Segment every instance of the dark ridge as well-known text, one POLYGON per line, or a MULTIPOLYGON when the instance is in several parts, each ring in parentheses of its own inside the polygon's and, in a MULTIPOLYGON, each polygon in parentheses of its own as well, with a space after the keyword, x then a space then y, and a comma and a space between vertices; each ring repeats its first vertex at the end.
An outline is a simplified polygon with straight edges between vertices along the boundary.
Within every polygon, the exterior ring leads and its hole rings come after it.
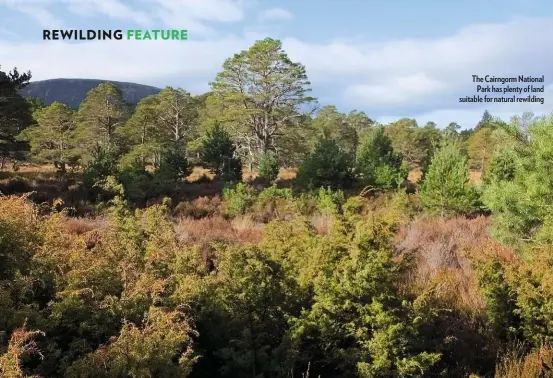
POLYGON ((124 100, 131 105, 136 105, 142 98, 159 93, 162 89, 151 86, 133 83, 109 80, 89 79, 58 79, 53 79, 31 82, 26 87, 21 90, 21 95, 25 97, 33 97, 40 98, 47 106, 56 101, 63 103, 71 107, 76 109, 85 98, 88 92, 102 83, 107 82, 111 82, 123 92, 124 100))

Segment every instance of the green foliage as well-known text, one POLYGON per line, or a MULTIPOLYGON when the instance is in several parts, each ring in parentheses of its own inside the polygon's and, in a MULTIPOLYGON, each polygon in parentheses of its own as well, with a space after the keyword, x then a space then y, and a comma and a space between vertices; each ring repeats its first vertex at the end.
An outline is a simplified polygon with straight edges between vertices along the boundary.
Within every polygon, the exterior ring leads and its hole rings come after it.
POLYGON ((491 184, 495 182, 512 181, 515 176, 517 160, 517 151, 511 147, 501 146, 495 150, 490 159, 489 163, 481 176, 485 184, 491 184))
POLYGON ((424 376, 430 373, 432 365, 439 361, 441 354, 426 350, 423 342, 418 341, 418 334, 422 321, 408 302, 401 298, 394 284, 400 272, 400 266, 393 262, 389 252, 371 248, 376 245, 370 234, 360 234, 355 244, 333 269, 329 269, 315 281, 315 302, 309 311, 304 313, 299 323, 297 337, 309 339, 313 337, 324 351, 324 359, 328 367, 332 366, 342 372, 343 376, 380 377, 424 376))
POLYGON ((70 378, 93 377, 121 377, 125 376, 142 377, 150 377, 154 375, 160 377, 188 377, 197 358, 193 354, 191 346, 193 333, 184 314, 164 311, 158 308, 152 307, 149 311, 144 323, 140 328, 129 322, 125 322, 119 335, 106 346, 73 363, 67 370, 66 377, 70 378))
POLYGON ((128 109, 123 99, 123 93, 113 83, 101 83, 98 87, 91 89, 80 106, 77 115, 77 121, 79 128, 81 142, 88 146, 98 143, 104 143, 111 144, 115 142, 114 138, 117 129, 125 123, 129 115, 128 109))
POLYGON ((495 213, 494 218, 494 232, 497 237, 506 242, 518 244, 522 240, 534 239, 539 242, 548 243, 552 240, 551 233, 553 223, 551 218, 553 183, 549 178, 553 176, 553 168, 551 164, 553 153, 553 116, 550 115, 527 121, 523 118, 514 118, 511 124, 507 129, 509 136, 502 143, 499 150, 492 163, 491 172, 488 176, 483 195, 483 203, 495 213), (526 132, 522 127, 523 123, 527 124, 526 132))
POLYGON ((361 181, 363 185, 370 186, 380 189, 388 189, 397 188, 407 177, 408 172, 402 165, 402 157, 394 152, 391 139, 384 134, 384 128, 380 127, 373 130, 362 143, 359 149, 357 159, 357 166, 361 181))
POLYGON ((231 181, 240 180, 242 176, 242 165, 240 160, 235 157, 236 153, 236 147, 232 141, 229 133, 217 122, 211 129, 207 131, 206 135, 201 147, 200 158, 203 165, 211 170, 216 177, 225 179, 231 181))
POLYGON ((428 172, 425 176, 421 191, 420 199, 423 206, 430 211, 436 212, 442 215, 450 215, 458 213, 469 213, 475 209, 476 203, 476 195, 474 189, 469 185, 470 175, 465 157, 456 143, 447 143, 435 153, 428 172))
POLYGON ((39 125, 25 129, 20 135, 19 138, 26 140, 30 143, 31 148, 31 152, 39 162, 47 161, 52 163, 60 173, 65 173, 66 169, 66 165, 75 165, 80 157, 79 152, 76 147, 77 141, 75 118, 75 112, 67 106, 58 102, 54 102, 53 104, 36 112, 36 118, 39 125))
POLYGON ((188 92, 182 89, 175 89, 171 87, 167 87, 154 97, 153 108, 151 108, 151 114, 154 118, 154 124, 156 125, 155 136, 158 142, 167 149, 185 149, 187 143, 193 139, 196 132, 196 124, 198 116, 197 102, 188 92))
POLYGON ((134 203, 144 203, 151 195, 152 175, 148 172, 139 164, 135 164, 119 170, 118 180, 123 185, 125 198, 134 203))
POLYGON ((154 172, 153 179, 153 189, 155 194, 168 194, 184 179, 191 173, 192 169, 189 165, 185 152, 181 149, 175 149, 173 150, 168 150, 164 155, 158 169, 154 172))
POLYGON ((520 325, 520 321, 517 315, 516 293, 510 285, 506 275, 505 268, 498 258, 496 257, 489 259, 484 259, 477 263, 476 270, 478 275, 480 288, 486 302, 486 311, 489 321, 492 330, 499 339, 505 342, 511 341, 515 339, 520 325))
POLYGON ((385 126, 385 134, 391 139, 393 150, 397 153, 401 155, 408 169, 422 168, 424 170, 433 154, 435 149, 442 137, 435 123, 429 122, 423 127, 418 126, 416 120, 405 118, 385 126))
POLYGON ((261 155, 258 165, 258 172, 260 177, 270 182, 274 182, 278 176, 279 172, 279 163, 276 154, 272 151, 267 151, 261 155))
POLYGON ((314 151, 306 158, 298 170, 297 179, 297 183, 300 187, 309 188, 317 188, 329 186, 333 188, 347 187, 353 182, 353 164, 349 155, 342 150, 334 140, 330 139, 321 139, 317 144, 314 151))
POLYGON ((483 127, 470 138, 468 146, 469 166, 471 169, 486 170, 494 151, 495 145, 492 135, 493 129, 489 127, 483 127))
POLYGON ((32 76, 30 71, 22 74, 15 68, 9 72, 4 72, 0 70, 0 158, 4 158, 8 157, 13 158, 20 155, 21 146, 15 143, 15 137, 25 128, 35 123, 32 116, 33 109, 30 103, 19 94, 19 90, 25 87, 29 82, 32 76))
POLYGON ((114 146, 110 145, 98 145, 91 151, 91 159, 85 167, 83 175, 84 180, 84 184, 89 190, 101 186, 104 181, 110 176, 116 175, 118 170, 117 165, 117 154, 114 146))
POLYGON ((257 161, 264 152, 277 148, 283 151, 283 156, 294 152, 283 148, 289 147, 289 135, 296 135, 299 123, 292 120, 299 119, 303 107, 313 101, 307 94, 311 90, 304 66, 299 63, 292 62, 282 48, 282 43, 278 40, 267 38, 257 42, 247 50, 241 52, 226 60, 222 70, 211 84, 213 95, 210 99, 217 118, 226 122, 236 139, 241 141, 240 150, 250 165, 257 161))
POLYGON ((345 203, 345 199, 344 194, 341 190, 334 191, 329 187, 326 188, 322 187, 319 190, 317 198, 317 208, 321 213, 326 214, 338 214, 341 210, 341 206, 345 203))
POLYGON ((255 193, 253 189, 245 183, 239 182, 240 183, 227 184, 223 190, 223 198, 226 204, 225 210, 225 214, 230 217, 235 217, 245 213, 248 208, 255 202, 255 193))
POLYGON ((316 136, 336 140, 342 149, 352 156, 355 156, 359 139, 359 133, 365 131, 370 127, 371 120, 362 120, 360 114, 352 113, 348 116, 338 112, 335 106, 329 105, 320 109, 313 121, 311 126, 314 130, 316 136))

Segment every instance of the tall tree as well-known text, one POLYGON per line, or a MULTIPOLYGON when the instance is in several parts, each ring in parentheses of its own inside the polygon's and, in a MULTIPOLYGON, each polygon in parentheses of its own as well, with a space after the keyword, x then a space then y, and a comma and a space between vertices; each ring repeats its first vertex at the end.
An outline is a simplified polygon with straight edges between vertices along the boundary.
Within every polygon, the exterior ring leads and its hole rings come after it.
POLYGON ((214 95, 213 100, 225 114, 225 120, 231 125, 239 143, 251 166, 267 150, 280 150, 279 142, 283 139, 288 129, 297 126, 302 114, 306 110, 301 107, 315 99, 306 95, 311 88, 303 65, 291 61, 288 56, 282 49, 282 43, 278 40, 269 38, 256 42, 250 49, 245 50, 226 60, 221 71, 211 85, 214 95))
POLYGON ((124 101, 122 92, 112 83, 106 82, 89 91, 85 99, 81 104, 78 111, 77 120, 81 128, 83 139, 89 146, 96 143, 105 144, 113 143, 114 139, 115 131, 127 121, 129 114, 128 107, 124 101))
POLYGON ((237 179, 241 179, 241 161, 235 157, 236 148, 228 132, 222 128, 219 123, 215 123, 210 130, 207 131, 206 136, 203 142, 200 155, 202 164, 211 170, 214 175, 219 178, 237 179))
POLYGON ((402 167, 402 157, 393 150, 392 143, 389 137, 385 135, 383 127, 378 127, 370 134, 365 138, 361 144, 357 158, 357 163, 358 171, 361 175, 361 180, 364 185, 369 185, 381 189, 390 189, 402 183, 407 177, 407 170, 402 167))
POLYGON ((344 151, 354 156, 357 148, 358 140, 358 136, 357 131, 352 124, 348 122, 348 118, 344 113, 339 113, 336 107, 331 104, 320 109, 317 114, 312 123, 312 126, 315 130, 315 134, 319 139, 320 137, 334 139, 344 151))
POLYGON ((454 140, 458 138, 459 138, 459 131, 461 127, 458 123, 454 122, 452 122, 448 124, 448 125, 443 131, 443 136, 445 139, 454 140))
POLYGON ((409 169, 413 169, 425 166, 425 163, 433 150, 433 146, 436 142, 437 136, 435 130, 432 125, 428 125, 423 128, 419 128, 415 119, 404 118, 386 126, 385 133, 391 140, 394 151, 401 154, 405 163, 409 169))
POLYGON ((477 131, 486 126, 490 125, 494 120, 494 119, 487 109, 485 110, 481 119, 478 123, 475 128, 475 131, 477 131))
POLYGON ((469 158, 469 165, 471 169, 484 170, 487 166, 494 151, 495 145, 494 139, 492 137, 493 129, 489 127, 482 127, 469 139, 467 151, 469 158))
POLYGON ((37 113, 37 119, 38 125, 26 129, 20 134, 20 138, 29 141, 31 148, 31 153, 40 161, 47 161, 52 163, 60 173, 66 173, 66 164, 75 164, 78 158, 78 154, 75 149, 77 140, 76 135, 75 112, 66 105, 59 102, 55 102, 37 113))
POLYGON ((156 119, 156 124, 159 125, 158 135, 160 140, 168 147, 175 147, 184 148, 186 143, 192 140, 197 123, 198 116, 197 101, 189 93, 182 89, 174 89, 168 86, 155 96, 154 115, 156 119))
POLYGON ((447 142, 435 153, 421 189, 421 204, 430 211, 439 213, 441 216, 459 213, 467 213, 474 210, 475 202, 475 193, 469 182, 470 178, 470 174, 466 159, 459 146, 458 142, 447 142))
POLYGON ((22 74, 15 68, 9 72, 4 72, 0 70, 0 166, 3 166, 5 159, 9 157, 13 158, 20 152, 21 146, 15 142, 15 136, 19 134, 23 129, 33 123, 32 110, 29 102, 24 99, 18 92, 27 85, 32 77, 30 71, 22 74))
POLYGON ((144 167, 149 159, 155 166, 159 162, 160 144, 157 135, 159 129, 159 125, 156 118, 156 110, 157 98, 155 94, 142 99, 138 104, 134 112, 127 122, 115 132, 122 143, 121 144, 125 147, 126 153, 122 158, 123 165, 138 163, 144 167))
POLYGON ((521 242, 537 241, 551 245, 553 241, 553 219, 551 215, 553 208, 553 166, 552 162, 553 150, 553 112, 545 116, 531 119, 529 114, 522 117, 513 117, 507 128, 498 130, 502 137, 499 141, 497 151, 490 165, 483 194, 483 203, 494 212, 493 229, 495 235, 505 242, 517 244, 521 242))

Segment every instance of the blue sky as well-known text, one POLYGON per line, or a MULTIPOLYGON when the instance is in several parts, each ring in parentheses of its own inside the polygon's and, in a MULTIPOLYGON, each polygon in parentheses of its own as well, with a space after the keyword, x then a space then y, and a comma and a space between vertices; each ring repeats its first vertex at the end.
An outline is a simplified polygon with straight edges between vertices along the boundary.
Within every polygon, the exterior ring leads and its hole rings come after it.
POLYGON ((320 105, 334 104, 340 111, 361 110, 380 122, 390 122, 403 117, 412 117, 422 124, 432 120, 442 127, 455 120, 464 128, 473 127, 485 109, 504 119, 528 110, 540 115, 553 109, 553 4, 548 0, 268 0, 0 0, 0 64, 5 69, 16 66, 21 70, 31 69, 35 80, 63 77, 130 81, 162 87, 167 85, 184 88, 195 94, 205 92, 226 58, 252 45, 255 40, 270 37, 281 39, 291 59, 304 64, 320 105), (476 94, 471 74, 498 76, 545 75, 545 93, 539 93, 546 103, 486 104, 460 104, 457 98, 476 94), (42 29, 189 29, 189 41, 90 41, 86 42, 42 41, 42 29))

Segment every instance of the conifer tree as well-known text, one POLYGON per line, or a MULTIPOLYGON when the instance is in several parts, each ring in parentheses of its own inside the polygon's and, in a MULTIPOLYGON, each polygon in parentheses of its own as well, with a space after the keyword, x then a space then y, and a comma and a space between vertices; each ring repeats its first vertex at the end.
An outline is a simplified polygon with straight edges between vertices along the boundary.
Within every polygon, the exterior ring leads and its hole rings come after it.
POLYGON ((469 185, 470 175, 466 159, 457 143, 451 142, 445 144, 435 153, 421 189, 421 203, 427 210, 438 213, 442 216, 458 213, 467 213, 475 209, 475 202, 476 198, 474 189, 469 185))
POLYGON ((47 161, 52 163, 60 173, 65 173, 67 164, 75 164, 78 158, 78 154, 75 149, 76 145, 76 139, 75 112, 66 105, 59 102, 54 102, 53 104, 37 112, 36 116, 38 125, 26 129, 20 134, 20 138, 29 141, 31 148, 31 153, 40 161, 47 161))
POLYGON ((122 92, 113 83, 103 83, 89 91, 86 98, 81 104, 78 111, 77 120, 79 124, 81 137, 85 144, 90 147, 97 143, 104 144, 110 144, 114 142, 115 131, 127 121, 129 113, 127 106, 124 101, 122 92))
POLYGON ((363 184, 382 189, 390 189, 402 183, 407 177, 407 170, 402 164, 402 156, 396 153, 393 149, 391 140, 384 132, 384 128, 380 127, 374 129, 362 143, 359 149, 357 160, 358 171, 361 175, 360 179, 363 184))
POLYGON ((202 148, 200 154, 200 158, 204 166, 210 169, 217 178, 223 177, 230 178, 237 180, 241 179, 241 170, 242 168, 240 160, 235 157, 236 147, 232 141, 229 134, 219 123, 215 123, 213 127, 207 131, 206 136, 202 144, 202 148))

